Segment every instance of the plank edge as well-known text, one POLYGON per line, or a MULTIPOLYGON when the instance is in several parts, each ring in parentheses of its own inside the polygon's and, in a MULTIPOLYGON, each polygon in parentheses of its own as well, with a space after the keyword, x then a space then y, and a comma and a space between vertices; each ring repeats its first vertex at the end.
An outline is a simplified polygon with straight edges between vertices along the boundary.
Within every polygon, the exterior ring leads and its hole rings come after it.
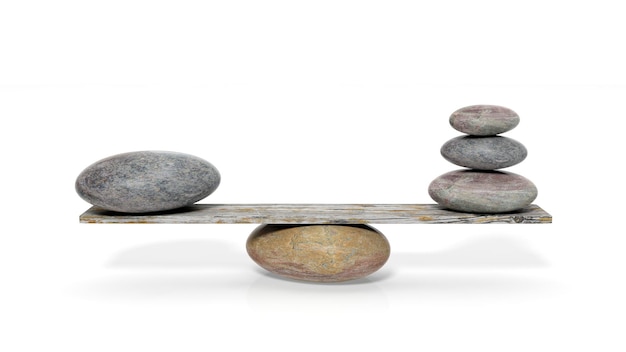
POLYGON ((115 213, 93 206, 79 216, 79 222, 89 224, 259 224, 263 223, 286 224, 477 224, 552 224, 552 216, 536 204, 516 212, 493 214, 476 214, 451 211, 436 204, 291 204, 258 204, 196 204, 184 208, 158 213, 136 214, 115 213), (210 209, 229 210, 235 214, 210 213, 210 209), (321 211, 317 218, 309 218, 307 212, 321 211), (359 219, 359 212, 367 213, 359 219), (334 212, 345 212, 336 216, 334 212), (237 211, 246 212, 238 215, 237 211))

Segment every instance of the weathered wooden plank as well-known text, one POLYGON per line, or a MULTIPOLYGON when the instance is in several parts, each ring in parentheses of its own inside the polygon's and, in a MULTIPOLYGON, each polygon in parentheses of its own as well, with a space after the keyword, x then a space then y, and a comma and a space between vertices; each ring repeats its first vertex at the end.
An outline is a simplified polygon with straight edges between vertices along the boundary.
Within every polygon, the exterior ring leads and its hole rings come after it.
POLYGON ((199 224, 231 224, 254 223, 283 224, 477 224, 500 223, 508 224, 531 223, 552 223, 552 216, 536 205, 532 205, 522 210, 513 213, 497 214, 476 214, 456 212, 447 210, 436 204, 197 204, 168 212, 145 214, 125 214, 108 211, 94 206, 80 216, 80 223, 122 223, 199 224))

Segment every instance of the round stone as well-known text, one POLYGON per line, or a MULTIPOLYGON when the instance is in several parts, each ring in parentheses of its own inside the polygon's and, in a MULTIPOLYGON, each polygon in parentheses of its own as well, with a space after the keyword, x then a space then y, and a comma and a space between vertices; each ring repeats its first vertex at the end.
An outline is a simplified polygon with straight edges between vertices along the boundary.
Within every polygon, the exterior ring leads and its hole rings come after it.
POLYGON ((442 175, 432 181, 428 189, 431 198, 444 207, 457 211, 475 213, 500 213, 518 210, 528 206, 537 196, 538 191, 534 184, 522 176, 513 173, 500 171, 457 170, 442 175))
POLYGON ((483 136, 488 136, 503 133, 511 130, 517 126, 519 122, 519 116, 513 111, 505 107, 493 105, 475 105, 462 108, 452 113, 449 120, 452 127, 461 132, 472 135, 483 136))
POLYGON ((300 280, 322 282, 336 282, 357 279, 368 275, 376 271, 385 264, 390 254, 390 246, 385 236, 372 227, 364 225, 271 225, 265 224, 258 227, 249 237, 247 241, 247 251, 251 258, 263 268, 273 273, 289 278, 300 280))
POLYGON ((190 205, 210 195, 218 186, 220 182, 220 175, 217 169, 207 161, 191 155, 180 153, 161 151, 140 151, 115 155, 101 160, 87 167, 78 177, 75 184, 76 191, 83 199, 92 204, 112 211, 134 213, 165 211, 190 205))
POLYGON ((441 155, 450 162, 457 165, 470 168, 484 170, 494 170, 509 167, 517 164, 523 161, 527 155, 527 150, 521 143, 511 138, 499 136, 491 136, 483 137, 466 135, 454 138, 445 143, 441 149, 441 155))

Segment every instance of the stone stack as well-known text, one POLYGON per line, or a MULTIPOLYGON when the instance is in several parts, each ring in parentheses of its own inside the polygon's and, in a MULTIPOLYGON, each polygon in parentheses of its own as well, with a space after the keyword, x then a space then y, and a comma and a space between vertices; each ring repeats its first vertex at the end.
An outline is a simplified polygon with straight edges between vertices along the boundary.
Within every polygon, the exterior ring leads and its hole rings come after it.
POLYGON ((475 213, 500 213, 518 210, 528 206, 537 196, 537 189, 531 181, 519 175, 498 170, 521 163, 527 157, 527 150, 519 141, 499 135, 515 128, 519 122, 519 116, 513 111, 505 107, 490 105, 476 105, 462 108, 454 112, 450 117, 451 126, 465 135, 451 139, 442 146, 441 153, 444 158, 452 163, 465 168, 443 174, 432 181, 428 189, 430 197, 444 207, 457 211, 475 213))

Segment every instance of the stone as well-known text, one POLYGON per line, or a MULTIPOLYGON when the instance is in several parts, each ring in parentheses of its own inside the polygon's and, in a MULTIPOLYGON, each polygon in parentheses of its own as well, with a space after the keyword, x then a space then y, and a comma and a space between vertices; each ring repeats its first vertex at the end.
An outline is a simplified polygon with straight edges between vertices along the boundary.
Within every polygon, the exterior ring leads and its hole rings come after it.
POLYGON ((464 135, 451 139, 442 146, 441 151, 441 155, 450 162, 459 166, 483 170, 492 170, 506 168, 517 164, 523 161, 527 155, 527 151, 523 144, 511 138, 499 136, 488 136, 484 137, 464 135))
POLYGON ((429 186, 428 190, 430 197, 443 207, 456 211, 474 213, 501 213, 519 210, 528 206, 538 195, 537 189, 531 181, 517 174, 501 171, 485 171, 464 169, 446 173, 433 180, 429 186))
POLYGON ((101 160, 87 167, 78 177, 75 184, 76 190, 80 197, 92 204, 115 212, 138 213, 166 211, 190 205, 206 197, 215 191, 220 182, 220 175, 217 169, 207 161, 191 155, 181 153, 162 151, 140 151, 115 155, 101 160))
POLYGON ((265 224, 260 226, 249 236, 246 247, 249 255, 255 262, 268 271, 284 277, 300 280, 320 282, 337 282, 357 279, 368 275, 376 271, 385 264, 390 254, 390 246, 385 236, 370 226, 364 225, 277 225, 265 224))
POLYGON ((470 135, 487 136, 500 134, 511 130, 517 126, 519 122, 519 116, 515 112, 508 108, 494 105, 474 105, 459 109, 450 116, 450 123, 452 127, 459 131, 470 135))

